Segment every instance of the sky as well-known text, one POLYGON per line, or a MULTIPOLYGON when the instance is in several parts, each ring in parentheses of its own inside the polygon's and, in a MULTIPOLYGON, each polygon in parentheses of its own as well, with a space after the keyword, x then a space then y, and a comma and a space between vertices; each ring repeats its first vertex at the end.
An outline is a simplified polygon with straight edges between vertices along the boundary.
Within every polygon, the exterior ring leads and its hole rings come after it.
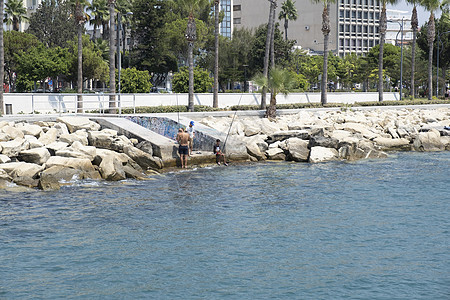
MULTIPOLYGON (((400 0, 398 4, 394 5, 388 5, 388 10, 389 8, 391 9, 407 11, 408 11, 410 15, 412 13, 413 5, 408 3, 407 4, 405 0, 400 0)), ((419 26, 421 26, 428 21, 430 14, 430 13, 423 8, 418 6, 417 9, 419 22, 419 26)), ((440 17, 440 11, 436 16, 436 17, 440 17)))

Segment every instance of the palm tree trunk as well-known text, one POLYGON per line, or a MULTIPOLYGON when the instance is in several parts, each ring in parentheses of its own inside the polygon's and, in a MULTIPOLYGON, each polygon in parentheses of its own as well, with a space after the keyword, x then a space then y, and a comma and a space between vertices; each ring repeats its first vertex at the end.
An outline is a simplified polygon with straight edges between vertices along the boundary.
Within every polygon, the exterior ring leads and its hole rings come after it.
POLYGON ((271 96, 270 103, 268 107, 267 108, 265 116, 266 117, 269 119, 275 119, 276 117, 276 96, 274 92, 272 90, 271 96))
POLYGON ((82 29, 83 23, 79 23, 78 26, 78 67, 77 88, 77 112, 82 114, 83 110, 83 99, 82 95, 83 89, 83 85, 82 64, 82 29))
POLYGON ((386 22, 386 2, 383 1, 383 6, 380 18, 380 26, 379 24, 380 31, 379 52, 378 73, 378 84, 379 102, 383 102, 383 93, 384 85, 383 87, 384 82, 383 73, 383 56, 385 37, 387 23, 386 22))
MULTIPOLYGON (((219 74, 219 10, 220 0, 216 0, 215 3, 215 55, 214 76, 214 89, 213 102, 213 106, 214 108, 218 108, 218 98, 219 82, 218 78, 219 74)), ((244 86, 245 88, 245 84, 244 82, 244 86)))
MULTIPOLYGON (((271 4, 270 8, 268 25, 267 30, 266 44, 264 62, 263 76, 267 78, 268 77, 269 61, 270 50, 271 40, 271 35, 273 24, 273 16, 274 4, 273 0, 271 0, 271 4)), ((266 101, 267 87, 263 87, 263 89, 261 97, 261 102, 260 109, 262 110, 266 109, 266 101)))
POLYGON ((285 39, 287 42, 288 38, 288 19, 286 16, 284 24, 285 32, 285 39))
POLYGON ((20 30, 19 25, 19 19, 18 21, 17 17, 13 17, 13 29, 14 31, 18 31, 20 30))
POLYGON ((188 58, 189 68, 189 87, 188 106, 188 111, 193 112, 194 110, 194 72, 193 53, 193 42, 189 42, 188 58))
POLYGON ((329 2, 325 3, 324 8, 322 15, 322 30, 324 37, 324 42, 323 65, 323 70, 321 86, 321 104, 323 105, 327 104, 327 93, 328 71, 328 48, 330 28, 329 11, 329 2))
POLYGON ((412 50, 411 63, 411 87, 410 94, 413 100, 415 96, 415 54, 417 33, 418 25, 418 20, 416 6, 414 6, 412 14, 411 26, 413 31, 413 36, 412 47, 411 52, 412 50))
POLYGON ((276 0, 274 0, 274 6, 273 10, 272 23, 271 39, 270 52, 271 68, 275 68, 275 61, 274 42, 275 27, 276 15, 276 6, 277 8, 276 0))
POLYGON ((194 63, 193 54, 194 42, 196 39, 196 26, 194 16, 190 13, 188 20, 186 35, 188 43, 188 48, 189 82, 189 86, 188 107, 188 111, 193 112, 194 110, 194 63))
MULTIPOLYGON (((0 115, 1 117, 4 113, 4 100, 3 96, 4 70, 4 45, 3 30, 4 29, 0 30, 0 80, 0 115)), ((2 8, 0 11, 0 20, 4 20, 4 11, 2 8)), ((0 7, 4 8, 4 0, 0 0, 0 7)))
POLYGON ((433 52, 434 45, 435 31, 435 27, 434 14, 435 13, 431 12, 428 24, 428 33, 427 37, 428 43, 429 52, 428 71, 428 100, 432 100, 432 84, 433 86, 432 77, 432 72, 433 52))
POLYGON ((115 0, 109 0, 110 25, 109 30, 109 66, 110 86, 109 107, 109 111, 112 115, 116 113, 116 102, 115 95, 116 91, 115 76, 115 53, 114 49, 115 49, 114 45, 115 39, 114 29, 115 19, 115 0))

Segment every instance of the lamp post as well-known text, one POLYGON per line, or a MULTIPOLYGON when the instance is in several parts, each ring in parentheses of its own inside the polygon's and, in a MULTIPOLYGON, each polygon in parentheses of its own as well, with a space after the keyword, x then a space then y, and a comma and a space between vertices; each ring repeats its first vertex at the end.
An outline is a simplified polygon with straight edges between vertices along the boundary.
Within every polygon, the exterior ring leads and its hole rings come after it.
MULTIPOLYGON (((121 19, 121 14, 122 13, 118 12, 117 17, 117 27, 118 25, 117 32, 117 41, 118 69, 118 87, 119 99, 120 101, 121 85, 121 49, 120 44, 122 39, 121 38, 121 31, 124 31, 122 30, 121 19)), ((133 15, 133 13, 131 12, 127 12, 127 16, 133 15)), ((123 48, 125 49, 125 44, 123 48)), ((126 34, 127 33, 122 33, 122 34, 126 34)))
POLYGON ((440 36, 444 34, 450 33, 450 31, 445 31, 447 32, 439 33, 438 31, 438 35, 437 52, 437 74, 436 79, 437 77, 436 88, 436 97, 438 97, 439 93, 439 60, 440 52, 439 48, 440 40, 440 36))
POLYGON ((244 69, 244 93, 248 92, 247 91, 247 69, 248 65, 243 65, 244 69))
POLYGON ((398 34, 401 32, 401 52, 400 71, 400 100, 402 100, 402 95, 403 77, 403 31, 404 19, 402 16, 401 22, 397 20, 396 21, 392 20, 388 20, 388 22, 396 22, 400 25, 400 29, 396 36, 396 45, 397 43, 398 34))

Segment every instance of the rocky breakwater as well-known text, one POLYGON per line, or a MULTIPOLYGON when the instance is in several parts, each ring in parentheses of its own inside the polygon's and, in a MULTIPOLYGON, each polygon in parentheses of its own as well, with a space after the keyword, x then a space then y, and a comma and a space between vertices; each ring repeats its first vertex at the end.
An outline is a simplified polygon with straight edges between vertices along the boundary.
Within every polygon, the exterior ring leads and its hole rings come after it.
POLYGON ((101 179, 113 181, 122 180, 128 178, 147 179, 149 174, 154 174, 156 170, 163 168, 163 164, 160 158, 152 156, 152 147, 146 142, 140 142, 135 139, 129 139, 122 135, 118 135, 117 131, 106 128, 102 129, 100 125, 84 117, 62 117, 53 122, 12 122, 0 121, 0 188, 4 188, 12 182, 18 185, 46 190, 51 189, 59 189, 62 184, 75 178, 82 179, 101 179))
MULTIPOLYGON (((269 160, 283 160, 314 163, 337 160, 354 160, 386 157, 388 151, 439 151, 450 150, 450 131, 444 128, 450 125, 450 108, 441 108, 439 109, 391 109, 320 111, 302 111, 296 114, 279 116, 273 121, 264 118, 254 117, 237 117, 234 121, 230 131, 232 135, 240 138, 245 142, 250 159, 254 161, 269 160)), ((224 118, 205 117, 199 122, 226 133, 230 127, 232 116, 224 118)))

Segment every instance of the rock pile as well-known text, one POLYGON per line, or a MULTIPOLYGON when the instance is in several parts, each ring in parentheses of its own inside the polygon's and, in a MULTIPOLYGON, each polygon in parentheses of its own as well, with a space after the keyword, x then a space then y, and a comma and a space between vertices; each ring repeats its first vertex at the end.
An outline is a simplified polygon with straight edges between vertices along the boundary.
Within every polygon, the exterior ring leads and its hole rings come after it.
MULTIPOLYGON (((294 115, 279 116, 274 122, 256 117, 237 117, 233 123, 230 134, 240 138, 246 143, 247 151, 253 161, 266 160, 284 160, 314 163, 341 159, 354 160, 386 157, 388 151, 410 150, 417 151, 437 151, 450 150, 450 131, 443 128, 450 125, 450 109, 445 107, 440 109, 388 109, 366 110, 315 111, 302 111, 294 115)), ((199 120, 204 124, 227 134, 233 116, 225 118, 209 117, 199 120)))
POLYGON ((0 188, 4 187, 10 182, 29 187, 38 187, 44 190, 51 189, 59 189, 62 181, 71 181, 74 177, 81 179, 102 179, 114 181, 127 178, 144 179, 155 170, 163 168, 163 164, 160 158, 152 156, 151 149, 146 143, 140 143, 136 140, 131 140, 111 129, 101 129, 100 125, 84 117, 62 117, 53 122, 38 122, 31 124, 24 122, 12 122, 0 121, 0 188))

